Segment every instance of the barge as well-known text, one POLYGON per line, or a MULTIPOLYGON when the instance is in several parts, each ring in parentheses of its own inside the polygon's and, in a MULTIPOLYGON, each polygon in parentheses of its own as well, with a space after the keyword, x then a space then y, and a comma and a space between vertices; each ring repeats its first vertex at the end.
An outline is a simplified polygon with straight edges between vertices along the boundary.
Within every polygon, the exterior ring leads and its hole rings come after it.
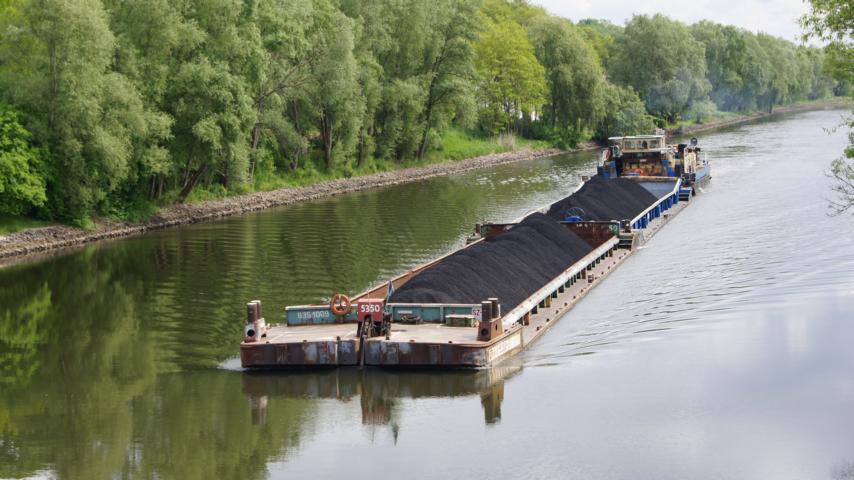
MULTIPOLYGON (((674 216, 688 205, 698 186, 710 178, 709 167, 695 141, 690 145, 666 145, 663 135, 612 138, 596 177, 585 178, 580 188, 571 195, 507 224, 488 223, 475 225, 475 234, 462 248, 406 272, 382 284, 351 297, 339 293, 332 296, 329 303, 286 307, 283 325, 266 325, 259 299, 249 302, 240 353, 242 367, 253 369, 291 367, 349 366, 478 368, 492 366, 516 354, 537 339, 674 216), (498 294, 478 296, 465 288, 487 272, 498 271, 501 277, 473 291, 505 291, 523 278, 532 278, 524 268, 508 272, 495 269, 503 265, 485 265, 499 247, 507 258, 509 239, 524 234, 545 244, 544 236, 564 236, 584 248, 568 265, 565 255, 555 274, 548 259, 541 260, 540 283, 527 289, 523 299, 510 299, 512 292, 499 299, 498 294), (457 278, 449 265, 471 265, 474 277, 457 278), (435 291, 418 288, 431 278, 438 284, 435 291), (543 228, 552 230, 535 232, 536 225, 552 222, 543 228)), ((536 253, 518 251, 520 259, 537 259, 536 253)))

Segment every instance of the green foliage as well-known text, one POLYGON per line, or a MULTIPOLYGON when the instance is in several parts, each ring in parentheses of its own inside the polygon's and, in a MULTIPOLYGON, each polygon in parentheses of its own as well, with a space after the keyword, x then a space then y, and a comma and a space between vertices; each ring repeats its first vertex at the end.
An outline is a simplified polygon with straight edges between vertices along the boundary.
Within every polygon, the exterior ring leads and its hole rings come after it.
POLYGON ((0 102, 0 214, 19 215, 32 212, 35 208, 43 206, 47 200, 46 193, 46 167, 47 151, 33 146, 31 134, 18 121, 19 114, 0 102))
POLYGON ((705 99, 711 86, 706 78, 706 70, 704 46, 693 38, 686 26, 662 15, 651 16, 634 16, 627 24, 623 33, 614 44, 616 52, 613 56, 609 73, 617 83, 633 87, 644 100, 651 113, 672 120, 685 111, 696 101, 705 99))
POLYGON ((340 12, 336 12, 321 37, 315 56, 316 60, 311 65, 312 85, 307 100, 307 107, 312 109, 314 114, 313 119, 319 128, 326 168, 332 168, 334 157, 347 157, 352 150, 360 124, 364 107, 357 80, 358 68, 353 52, 353 44, 352 21, 340 12))
POLYGON ((182 172, 185 179, 181 197, 185 198, 202 176, 214 172, 222 177, 226 185, 229 179, 241 181, 248 164, 248 147, 243 136, 255 118, 249 98, 239 77, 230 73, 225 63, 213 63, 204 56, 180 67, 166 95, 173 108, 172 114, 176 122, 173 143, 176 147, 173 151, 180 154, 176 159, 185 165, 182 172))
POLYGON ((697 123, 701 123, 714 117, 718 112, 715 103, 710 100, 704 100, 693 103, 684 116, 685 119, 693 121, 697 123))
POLYGON ((455 119, 460 124, 466 124, 471 113, 475 108, 472 99, 476 74, 474 67, 474 52, 472 44, 479 32, 477 2, 466 1, 445 0, 437 3, 431 13, 432 26, 431 30, 433 37, 426 42, 422 73, 423 82, 426 86, 426 96, 421 113, 420 121, 422 132, 417 151, 417 157, 422 158, 432 143, 438 143, 439 139, 455 119))
POLYGON ((17 231, 45 226, 51 224, 48 221, 36 219, 30 217, 13 215, 8 215, 0 214, 0 235, 4 235, 17 232, 17 231))
POLYGON ((600 94, 603 107, 603 114, 597 123, 595 137, 605 141, 608 137, 650 133, 654 127, 653 117, 648 114, 642 101, 634 90, 629 87, 623 87, 611 84, 606 84, 600 94))
POLYGON ((547 102, 543 110, 543 119, 551 131, 549 137, 553 143, 561 147, 574 146, 595 123, 601 115, 602 109, 600 104, 598 90, 602 88, 603 74, 593 50, 575 26, 564 20, 552 17, 541 17, 533 20, 529 33, 538 59, 545 69, 549 93, 547 102))
POLYGON ((459 129, 450 129, 443 138, 440 149, 436 151, 436 157, 444 159, 457 160, 506 151, 508 149, 497 142, 497 138, 491 138, 482 136, 475 133, 459 129))
MULTIPOLYGON (((850 33, 820 35, 831 43, 825 51, 708 22, 687 26, 660 15, 634 17, 625 28, 592 19, 575 25, 523 0, 179 0, 0 0, 0 99, 15 115, 12 154, 3 153, 0 209, 90 226, 97 215, 136 220, 150 217, 159 205, 229 195, 387 169, 426 159, 436 161, 537 141, 568 148, 592 137, 647 131, 653 114, 660 124, 704 120, 720 111, 746 111, 852 91, 850 33), (477 130, 484 138, 458 134, 477 130), (492 140, 502 132, 506 142, 492 140)), ((814 34, 840 25, 835 16, 850 14, 850 7, 835 0, 819 0, 804 21, 814 34)))
POLYGON ((808 29, 808 34, 825 40, 848 43, 854 38, 854 4, 845 0, 810 0, 810 12, 802 18, 802 25, 808 29))
POLYGON ((49 144, 56 173, 50 186, 50 211, 56 215, 81 221, 128 177, 134 134, 146 128, 140 96, 126 78, 110 69, 115 39, 109 27, 107 15, 99 1, 72 1, 38 0, 28 4, 25 10, 27 21, 10 41, 10 50, 18 55, 9 56, 6 67, 21 74, 16 80, 26 86, 19 90, 20 98, 33 119, 31 129, 40 141, 49 144))
POLYGON ((613 48, 615 38, 622 34, 622 28, 611 23, 606 20, 590 19, 584 19, 577 24, 580 31, 584 36, 587 42, 595 52, 602 66, 608 65, 610 60, 610 53, 613 48))
MULTIPOLYGON (((826 70, 842 82, 851 95, 849 84, 854 80, 854 4, 845 0, 810 0, 811 11, 801 19, 803 26, 808 29, 807 37, 816 37, 829 43, 825 49, 827 56, 826 70)), ((849 146, 845 149, 844 156, 832 162, 829 176, 834 180, 832 189, 837 195, 837 199, 829 201, 832 214, 839 215, 854 207, 854 145, 854 119, 848 118, 844 125, 852 130, 849 133, 849 146)))
POLYGON ((850 145, 846 150, 846 158, 841 157, 834 160, 831 164, 830 175, 834 182, 832 189, 837 196, 836 199, 830 201, 830 207, 834 215, 839 215, 854 207, 854 160, 854 133, 849 134, 850 145))
POLYGON ((521 25, 511 20, 487 21, 487 28, 475 44, 476 64, 481 80, 478 90, 481 123, 484 130, 491 134, 511 130, 520 131, 523 123, 531 119, 532 113, 539 112, 546 99, 547 87, 545 80, 545 70, 535 56, 534 49, 521 25))
POLYGON ((723 26, 711 22, 703 21, 691 26, 691 35, 705 46, 705 51, 708 79, 712 85, 711 98, 721 110, 742 111, 756 108, 757 99, 767 91, 769 78, 770 60, 759 44, 755 34, 729 26, 723 26))
POLYGON ((540 18, 550 16, 543 7, 533 6, 526 0, 484 0, 481 10, 484 15, 494 21, 509 21, 517 23, 524 26, 530 25, 531 21, 540 18))

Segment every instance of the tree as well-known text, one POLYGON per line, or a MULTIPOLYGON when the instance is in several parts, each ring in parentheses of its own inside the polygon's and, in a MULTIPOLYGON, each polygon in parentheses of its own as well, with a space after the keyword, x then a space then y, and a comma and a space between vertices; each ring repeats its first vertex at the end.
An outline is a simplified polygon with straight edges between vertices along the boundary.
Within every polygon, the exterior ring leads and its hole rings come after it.
POLYGON ((18 215, 31 212, 34 208, 43 206, 46 201, 46 150, 33 147, 31 134, 18 121, 19 114, 0 102, 0 214, 9 214, 18 215))
POLYGON ((673 121, 680 114, 686 111, 694 102, 706 99, 710 86, 706 78, 705 50, 702 44, 694 39, 684 25, 659 14, 652 17, 642 15, 633 17, 627 24, 623 33, 614 44, 615 52, 612 58, 610 73, 615 82, 633 87, 644 100, 650 112, 673 121))
POLYGON ((606 69, 609 64, 610 57, 615 39, 622 34, 623 28, 613 24, 606 20, 594 19, 582 19, 577 25, 587 42, 595 52, 599 60, 601 66, 606 69))
POLYGON ((342 2, 342 11, 353 19, 356 26, 355 56, 359 66, 358 82, 365 100, 361 127, 358 133, 357 151, 360 164, 370 152, 377 158, 398 161, 418 154, 422 133, 422 126, 429 82, 426 74, 434 55, 430 42, 437 40, 435 29, 436 19, 446 20, 434 11, 439 9, 426 2, 413 2, 398 0, 351 0, 342 2))
MULTIPOLYGON (((845 0, 810 0, 811 11, 802 18, 802 23, 807 30, 807 36, 813 36, 829 42, 827 47, 830 69, 839 80, 854 81, 854 47, 854 4, 845 0)), ((849 144, 844 153, 844 157, 834 160, 831 165, 830 175, 835 181, 833 189, 838 195, 837 200, 831 202, 830 206, 833 214, 839 215, 850 209, 854 204, 854 130, 849 135, 849 144)), ((848 128, 854 128, 854 119, 848 118, 848 128)))
POLYGON ((604 113, 597 123, 595 136, 600 140, 607 140, 607 137, 644 134, 651 132, 655 125, 652 118, 647 112, 643 102, 631 87, 623 87, 611 84, 606 82, 599 91, 600 99, 604 113))
POLYGON ((704 45, 707 69, 707 76, 712 88, 710 96, 720 110, 741 111, 755 108, 757 98, 765 93, 769 79, 768 72, 772 69, 769 60, 752 33, 730 26, 725 26, 707 21, 702 21, 690 27, 693 37, 704 45))
POLYGON ((540 112, 540 107, 546 102, 547 86, 545 80, 545 70, 535 56, 534 49, 521 25, 511 20, 487 21, 487 28, 475 44, 475 63, 481 79, 478 91, 481 125, 489 133, 513 130, 520 132, 521 121, 529 119, 540 112))
POLYGON ((358 66, 353 53, 353 21, 340 12, 336 12, 330 23, 322 34, 316 51, 312 53, 313 60, 310 65, 313 86, 308 97, 309 106, 313 108, 314 119, 319 129, 326 169, 331 169, 336 155, 350 156, 355 146, 364 108, 358 81, 358 66))
POLYGON ((420 120, 422 132, 416 155, 420 160, 428 149, 431 130, 441 134, 453 117, 466 115, 469 104, 466 100, 472 92, 475 73, 473 66, 474 55, 472 45, 478 32, 476 3, 469 0, 445 0, 435 3, 430 13, 432 23, 431 36, 426 45, 423 66, 423 80, 426 85, 426 94, 420 120))
POLYGON ((251 86, 257 84, 265 74, 266 61, 260 32, 255 23, 257 5, 236 0, 189 0, 182 10, 183 22, 193 26, 193 42, 176 52, 181 57, 169 74, 169 82, 163 96, 163 108, 174 120, 170 148, 175 158, 174 184, 179 188, 178 201, 184 201, 201 181, 221 184, 226 189, 240 186, 248 180, 251 148, 249 141, 252 128, 256 123, 258 112, 253 106, 251 86))
POLYGON ((673 77, 666 81, 650 88, 646 97, 646 105, 651 112, 672 122, 681 116, 687 116, 699 102, 706 106, 709 83, 704 77, 698 77, 690 67, 682 66, 675 72, 673 77))
POLYGON ((762 95, 758 97, 760 107, 766 109, 769 113, 773 111, 773 107, 778 104, 788 103, 796 99, 798 90, 797 85, 799 75, 795 50, 791 43, 761 32, 757 37, 758 42, 766 57, 770 66, 767 87, 762 95))
POLYGON ((210 173, 216 173, 227 179, 246 174, 250 149, 245 135, 256 119, 250 98, 241 79, 230 73, 227 65, 221 62, 213 63, 202 55, 198 60, 183 64, 170 86, 167 97, 174 106, 171 113, 175 119, 173 149, 183 163, 179 201, 184 201, 203 177, 210 173))
POLYGON ((293 169, 299 165, 300 156, 306 152, 308 145, 304 133, 299 131, 299 114, 293 110, 294 103, 299 96, 304 93, 311 80, 310 65, 312 49, 316 46, 323 28, 331 21, 331 8, 325 2, 267 0, 257 2, 253 21, 259 31, 262 62, 260 74, 251 80, 250 86, 253 103, 256 113, 256 122, 251 131, 250 146, 251 150, 249 178, 254 177, 259 157, 266 138, 280 154, 292 158, 288 166, 293 169))
POLYGON ((36 0, 27 4, 23 11, 27 21, 8 41, 11 55, 4 58, 4 67, 18 74, 11 77, 3 76, 3 81, 13 80, 15 84, 3 86, 12 90, 11 96, 16 106, 21 105, 31 121, 28 128, 40 142, 50 145, 51 161, 56 173, 47 189, 51 194, 49 209, 52 215, 85 223, 86 217, 129 177, 133 140, 147 129, 147 122, 139 94, 125 76, 110 70, 115 50, 115 38, 110 30, 106 13, 98 0, 36 0))
POLYGON ((603 73, 594 52, 584 38, 570 22, 554 17, 541 17, 532 21, 529 34, 539 61, 545 68, 549 93, 547 102, 543 112, 544 121, 550 126, 557 144, 563 146, 573 146, 584 137, 584 132, 593 125, 601 114, 601 109, 595 100, 601 97, 596 93, 603 81, 603 73))
POLYGON ((492 21, 511 21, 526 27, 535 19, 548 16, 546 9, 542 7, 532 5, 526 0, 484 0, 483 4, 481 8, 481 12, 492 21))
MULTIPOLYGON (((845 154, 846 158, 841 157, 834 160, 831 164, 829 176, 833 179, 834 184, 830 189, 837 194, 837 198, 829 202, 832 215, 839 215, 854 207, 854 164, 851 160, 854 156, 854 132, 849 134, 850 146, 846 149, 845 154)), ((854 127, 854 122, 849 122, 849 127, 854 127)))
POLYGON ((204 39, 204 34, 196 24, 186 21, 179 4, 166 0, 106 0, 105 4, 109 15, 111 28, 116 38, 116 48, 113 64, 114 69, 129 79, 141 96, 146 120, 146 129, 135 137, 132 147, 131 173, 117 203, 136 197, 147 199, 159 199, 167 180, 179 171, 169 146, 172 136, 173 118, 168 111, 170 107, 165 102, 165 93, 181 62, 204 39))

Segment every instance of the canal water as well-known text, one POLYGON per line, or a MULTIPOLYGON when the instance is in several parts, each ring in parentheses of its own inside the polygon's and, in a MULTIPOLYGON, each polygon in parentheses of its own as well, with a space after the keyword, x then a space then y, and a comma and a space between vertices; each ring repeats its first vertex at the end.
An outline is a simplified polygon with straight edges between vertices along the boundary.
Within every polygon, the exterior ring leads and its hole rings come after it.
POLYGON ((262 298, 266 315, 275 319, 287 304, 323 300, 335 292, 356 292, 460 245, 477 221, 506 221, 567 194, 595 168, 596 153, 560 156, 323 200, 91 246, 64 255, 0 269, 0 478, 353 478, 834 479, 854 479, 854 219, 826 216, 831 181, 823 173, 846 144, 846 131, 827 133, 844 112, 817 110, 701 135, 715 177, 702 195, 529 350, 498 367, 483 371, 409 372, 352 369, 268 374, 241 373, 236 356, 246 300, 262 298))

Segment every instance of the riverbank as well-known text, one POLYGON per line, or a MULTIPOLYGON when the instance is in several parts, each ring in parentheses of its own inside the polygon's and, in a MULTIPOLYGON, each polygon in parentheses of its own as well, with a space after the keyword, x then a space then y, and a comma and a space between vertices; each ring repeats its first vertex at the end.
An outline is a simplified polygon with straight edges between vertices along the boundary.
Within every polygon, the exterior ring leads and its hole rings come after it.
MULTIPOLYGON (((508 163, 524 161, 562 153, 572 152, 552 148, 542 149, 523 148, 515 151, 492 154, 462 160, 431 164, 349 178, 324 181, 308 186, 253 193, 190 204, 178 204, 163 208, 149 220, 139 223, 99 220, 93 229, 82 229, 65 225, 53 225, 28 229, 0 236, 0 259, 7 264, 13 259, 67 248, 107 239, 120 238, 175 226, 194 223, 291 204, 308 200, 415 181, 427 178, 453 174, 508 163)), ((811 110, 833 108, 851 108, 851 103, 846 99, 827 100, 776 108, 772 113, 762 112, 728 117, 699 124, 688 125, 668 130, 668 134, 675 135, 690 134, 739 124, 772 116, 811 110)), ((601 146, 594 142, 587 142, 572 151, 592 150, 601 146)))
POLYGON ((737 125, 751 121, 786 114, 814 110, 838 108, 852 108, 852 103, 850 99, 843 97, 801 103, 788 106, 777 107, 771 113, 765 112, 760 112, 748 114, 734 115, 718 119, 714 119, 707 122, 684 125, 675 128, 667 129, 668 135, 681 135, 721 128, 733 125, 737 125))
MULTIPOLYGON (((0 237, 0 258, 19 257, 76 246, 101 240, 125 237, 155 230, 219 218, 291 204, 298 202, 415 181, 433 177, 453 174, 503 164, 528 160, 563 153, 563 150, 550 148, 537 150, 525 149, 481 156, 464 160, 432 164, 356 177, 321 182, 309 186, 254 193, 191 204, 178 204, 163 208, 152 219, 139 223, 117 222, 99 220, 94 229, 84 229, 63 225, 54 225, 24 230, 0 237)), ((580 146, 577 151, 597 148, 597 144, 589 142, 580 146)))

